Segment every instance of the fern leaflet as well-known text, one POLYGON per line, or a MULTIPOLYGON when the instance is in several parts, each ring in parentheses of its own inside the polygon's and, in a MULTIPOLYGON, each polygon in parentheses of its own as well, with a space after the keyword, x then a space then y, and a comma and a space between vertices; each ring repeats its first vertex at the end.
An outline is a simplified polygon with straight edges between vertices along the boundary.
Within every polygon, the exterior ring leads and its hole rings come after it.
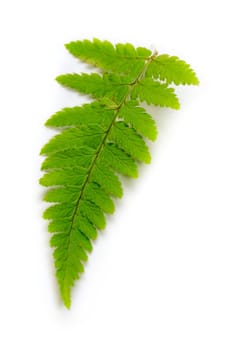
POLYGON ((77 58, 100 69, 101 73, 81 74, 67 74, 57 77, 57 81, 62 85, 83 94, 91 95, 93 101, 83 105, 70 108, 65 108, 51 116, 46 122, 46 126, 55 128, 59 132, 41 149, 41 155, 45 156, 41 169, 45 172, 39 183, 48 188, 43 200, 51 204, 44 212, 44 218, 49 220, 48 230, 52 233, 51 245, 54 249, 54 255, 56 274, 62 299, 68 309, 71 304, 71 288, 84 270, 84 264, 88 258, 88 254, 92 249, 92 240, 96 239, 98 230, 104 229, 106 224, 105 214, 112 214, 114 210, 113 198, 121 198, 123 194, 122 186, 117 173, 134 178, 138 177, 138 162, 150 163, 151 157, 145 138, 154 141, 157 135, 157 130, 154 120, 140 104, 140 100, 158 106, 179 109, 179 102, 171 83, 180 84, 198 84, 198 80, 194 72, 189 65, 175 57, 171 57, 167 55, 158 55, 145 48, 136 48, 130 44, 118 44, 114 46, 109 42, 96 39, 72 42, 66 45, 69 52, 77 58))

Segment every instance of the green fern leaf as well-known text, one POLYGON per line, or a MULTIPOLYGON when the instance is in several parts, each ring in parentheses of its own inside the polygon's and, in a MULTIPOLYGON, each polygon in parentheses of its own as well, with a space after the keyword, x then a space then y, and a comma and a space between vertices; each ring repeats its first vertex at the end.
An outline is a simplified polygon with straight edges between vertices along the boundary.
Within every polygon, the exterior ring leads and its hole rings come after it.
POLYGON ((109 124, 112 119, 113 115, 113 111, 109 110, 103 109, 103 105, 99 102, 94 102, 89 104, 84 104, 83 106, 79 106, 70 108, 65 108, 62 110, 57 112, 48 119, 45 125, 48 126, 57 128, 66 127, 70 127, 77 126, 75 127, 88 126, 91 124, 96 124, 104 128, 108 127, 109 124))
POLYGON ((155 140, 157 135, 157 131, 154 119, 146 112, 144 108, 140 107, 137 101, 133 100, 129 101, 127 101, 121 109, 118 117, 122 117, 126 123, 131 125, 138 133, 154 142, 155 140))
POLYGON ((126 44, 118 44, 114 47, 110 42, 106 41, 101 41, 97 39, 93 39, 93 41, 88 40, 72 42, 66 45, 66 47, 69 51, 72 54, 83 61, 98 67, 108 72, 113 72, 121 74, 126 74, 129 76, 133 77, 138 74, 144 65, 145 59, 151 55, 151 51, 145 48, 137 47, 139 48, 134 48, 134 46, 128 43, 126 44))
POLYGON ((159 79, 168 83, 173 83, 177 85, 183 84, 192 85, 198 85, 199 81, 195 73, 192 69, 189 64, 175 56, 170 56, 165 54, 155 57, 147 71, 146 75, 155 79, 159 79))
POLYGON ((43 147, 41 151, 41 155, 48 155, 60 151, 74 149, 78 148, 82 146, 88 146, 91 148, 96 149, 104 136, 104 130, 98 125, 94 124, 94 125, 87 126, 80 128, 70 128, 63 131, 59 134, 55 136, 43 147))
POLYGON ((163 107, 169 107, 175 109, 179 109, 180 107, 179 101, 175 93, 173 88, 169 87, 165 84, 161 84, 161 83, 156 81, 156 82, 149 78, 146 78, 142 80, 141 84, 137 85, 134 90, 132 95, 133 99, 138 97, 141 101, 145 101, 148 105, 152 104, 156 106, 157 105, 163 107))
POLYGON ((81 93, 90 95, 92 97, 97 98, 108 97, 118 102, 124 97, 127 92, 127 87, 129 84, 129 80, 127 77, 126 79, 121 77, 112 75, 107 73, 102 76, 96 73, 90 74, 69 74, 58 76, 56 79, 60 84, 64 86, 75 90, 81 93))
POLYGON ((119 122, 115 122, 115 124, 112 128, 111 132, 109 135, 109 140, 114 142, 117 146, 126 152, 130 156, 134 159, 142 162, 149 163, 151 159, 148 147, 142 137, 138 134, 137 134, 135 130, 124 123, 125 122, 117 121, 119 122))
POLYGON ((88 253, 92 251, 92 241, 97 238, 98 230, 104 229, 106 225, 106 214, 114 214, 114 198, 122 198, 123 191, 119 175, 135 178, 138 176, 138 162, 150 163, 151 157, 145 138, 154 141, 158 135, 154 120, 140 104, 140 100, 158 106, 179 109, 179 102, 174 90, 169 83, 198 84, 197 76, 186 63, 176 58, 165 55, 158 56, 145 48, 136 48, 129 44, 118 44, 114 46, 109 41, 88 40, 72 42, 66 45, 67 49, 76 57, 100 69, 101 73, 81 74, 68 74, 57 77, 57 81, 63 86, 92 97, 94 101, 80 106, 65 108, 52 115, 46 122, 46 126, 54 128, 58 131, 41 150, 41 155, 45 156, 41 168, 45 172, 39 183, 47 188, 44 199, 49 205, 42 216, 49 221, 48 230, 52 235, 50 243, 54 251, 54 256, 56 275, 62 299, 68 309, 71 304, 71 288, 83 272, 88 253))
POLYGON ((116 144, 112 143, 107 143, 102 153, 102 157, 107 164, 120 174, 135 178, 138 176, 138 171, 136 162, 122 149, 117 146, 116 144))

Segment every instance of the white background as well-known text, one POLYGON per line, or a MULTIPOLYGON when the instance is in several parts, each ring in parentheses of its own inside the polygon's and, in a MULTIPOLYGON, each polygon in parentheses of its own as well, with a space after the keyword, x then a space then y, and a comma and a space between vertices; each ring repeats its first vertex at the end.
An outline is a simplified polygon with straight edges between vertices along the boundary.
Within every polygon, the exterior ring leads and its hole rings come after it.
POLYGON ((47 349, 118 350, 140 349, 155 350, 233 350, 233 227, 232 218, 233 184, 233 168, 232 164, 233 144, 232 81, 233 77, 232 20, 231 1, 198 0, 124 1, 65 1, 2 0, 0 4, 0 62, 1 116, 0 139, 1 165, 0 308, 0 348, 4 350, 18 349, 31 350, 47 349), (43 191, 38 184, 41 160, 39 150, 52 134, 43 125, 47 118, 54 112, 65 106, 71 106, 84 101, 73 94, 62 89, 53 79, 62 72, 72 72, 82 68, 66 51, 63 44, 73 40, 93 37, 118 42, 128 42, 157 49, 160 53, 176 54, 191 63, 201 82, 200 87, 185 87, 177 89, 182 105, 181 111, 152 109, 159 129, 158 141, 150 147, 154 159, 151 165, 141 167, 140 179, 126 183, 124 199, 120 201, 114 216, 109 218, 106 230, 100 233, 81 280, 73 290, 73 303, 70 312, 62 306, 57 290, 46 224, 41 218, 44 205, 41 200, 43 191))

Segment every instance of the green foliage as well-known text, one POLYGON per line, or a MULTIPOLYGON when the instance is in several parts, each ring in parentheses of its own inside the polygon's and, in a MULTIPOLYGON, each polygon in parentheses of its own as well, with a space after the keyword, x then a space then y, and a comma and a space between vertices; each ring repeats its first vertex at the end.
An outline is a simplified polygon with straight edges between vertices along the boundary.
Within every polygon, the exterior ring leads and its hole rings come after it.
POLYGON ((88 40, 72 42, 65 45, 71 54, 83 61, 100 68, 104 71, 117 73, 122 74, 126 74, 133 78, 138 74, 143 67, 145 62, 145 59, 151 55, 151 51, 145 48, 137 47, 139 48, 134 48, 134 46, 128 43, 126 44, 118 44, 115 46, 107 41, 101 41, 97 39, 93 39, 93 41, 88 40))
POLYGON ((165 84, 162 84, 150 78, 146 78, 142 80, 141 84, 137 85, 134 90, 132 94, 133 99, 138 97, 140 101, 144 101, 148 104, 150 105, 151 104, 163 107, 168 107, 176 109, 180 109, 180 105, 177 96, 176 96, 173 88, 169 87, 165 84))
POLYGON ((90 74, 69 74, 58 76, 56 79, 60 84, 64 86, 79 92, 85 94, 89 95, 94 98, 100 98, 107 97, 113 100, 113 101, 120 102, 127 93, 128 88, 127 86, 130 82, 128 78, 124 77, 117 76, 109 74, 100 75, 96 73, 90 74))
POLYGON ((127 124, 132 126, 137 132, 146 138, 150 139, 151 141, 155 141, 157 135, 157 131, 154 119, 146 112, 144 108, 140 107, 137 101, 138 100, 132 100, 130 101, 126 101, 119 112, 119 117, 123 117, 122 118, 127 124))
POLYGON ((177 85, 183 84, 192 85, 198 85, 199 81, 195 73, 191 68, 189 64, 175 56, 170 56, 166 54, 158 56, 153 60, 148 68, 146 75, 149 77, 152 77, 168 83, 173 83, 177 85))
POLYGON ((91 124, 96 124, 102 126, 103 128, 107 128, 112 119, 113 115, 113 111, 111 110, 103 109, 103 105, 98 102, 94 102, 89 104, 85 104, 82 106, 78 106, 70 108, 64 108, 63 110, 59 111, 50 117, 47 121, 45 125, 47 126, 59 128, 62 127, 69 127, 74 126, 79 127, 84 126, 88 126, 91 124))
POLYGON ((106 224, 106 215, 114 212, 114 198, 122 198, 123 191, 119 175, 135 178, 138 176, 138 166, 139 162, 150 163, 151 159, 148 146, 145 139, 153 141, 157 138, 157 130, 154 120, 144 107, 140 105, 140 101, 157 106, 179 109, 179 102, 174 90, 169 84, 198 84, 198 80, 194 72, 187 63, 172 56, 152 54, 150 50, 141 47, 135 48, 130 44, 118 44, 114 46, 109 42, 95 39, 72 42, 66 45, 70 53, 81 60, 99 69, 101 73, 81 74, 69 74, 58 76, 57 80, 61 85, 83 94, 89 95, 93 100, 85 105, 62 109, 51 116, 46 122, 46 126, 54 128, 58 131, 41 150, 41 155, 45 156, 41 169, 45 172, 39 182, 48 189, 43 199, 51 205, 44 211, 44 218, 49 220, 48 231, 52 234, 51 241, 51 246, 54 250, 54 259, 57 279, 64 304, 69 309, 71 302, 71 288, 84 270, 84 266, 92 249, 92 241, 97 238, 98 230, 104 229, 106 224))

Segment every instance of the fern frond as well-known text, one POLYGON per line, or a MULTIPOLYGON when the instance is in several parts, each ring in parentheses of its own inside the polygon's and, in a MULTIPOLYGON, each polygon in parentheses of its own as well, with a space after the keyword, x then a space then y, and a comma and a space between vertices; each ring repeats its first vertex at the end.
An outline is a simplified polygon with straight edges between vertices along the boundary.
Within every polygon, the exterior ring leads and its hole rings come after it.
POLYGON ((153 119, 140 104, 140 100, 150 104, 178 109, 179 102, 174 89, 168 85, 172 82, 177 83, 193 83, 197 82, 195 74, 188 65, 179 59, 164 55, 151 54, 150 50, 143 48, 135 48, 130 44, 118 44, 114 46, 109 41, 92 40, 75 41, 65 46, 76 57, 101 69, 101 73, 81 74, 67 74, 57 77, 57 81, 62 85, 80 93, 90 95, 95 101, 77 107, 65 108, 52 115, 46 122, 46 126, 54 128, 59 132, 46 143, 41 151, 41 155, 45 156, 41 169, 45 172, 39 182, 48 189, 43 198, 50 205, 44 212, 44 218, 49 220, 48 231, 52 234, 51 245, 53 247, 56 273, 62 299, 68 309, 71 303, 71 288, 84 270, 84 266, 92 249, 92 240, 97 238, 98 230, 104 229, 106 224, 106 215, 114 212, 114 198, 121 198, 123 194, 122 186, 118 174, 133 178, 138 176, 138 162, 150 163, 151 157, 145 138, 154 141, 157 136, 157 129, 153 119))
POLYGON ((183 84, 192 85, 198 85, 199 81, 193 69, 184 61, 175 56, 171 56, 165 54, 155 57, 147 71, 146 75, 155 79, 159 79, 168 83, 173 83, 177 85, 183 84))

